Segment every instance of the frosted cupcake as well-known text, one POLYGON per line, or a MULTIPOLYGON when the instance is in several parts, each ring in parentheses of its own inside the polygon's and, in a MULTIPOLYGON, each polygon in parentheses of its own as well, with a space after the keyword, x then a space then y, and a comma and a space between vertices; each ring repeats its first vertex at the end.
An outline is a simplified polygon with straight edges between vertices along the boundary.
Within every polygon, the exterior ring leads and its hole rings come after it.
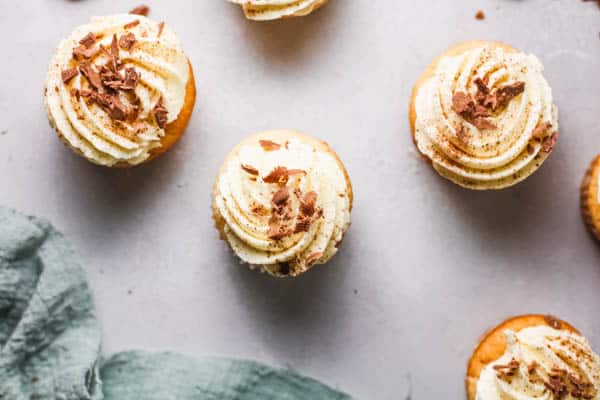
POLYGON ((558 136, 558 114, 553 102, 552 92, 543 74, 543 66, 535 56, 523 53, 505 44, 490 42, 469 42, 451 48, 441 56, 427 69, 414 88, 410 108, 410 121, 414 141, 418 149, 440 175, 465 188, 480 190, 506 188, 521 182, 537 170, 552 152, 558 136))
POLYGON ((305 16, 311 13, 326 4, 328 0, 227 0, 233 3, 239 4, 243 9, 246 18, 253 20, 262 21, 294 17, 305 16))
POLYGON ((594 238, 600 241, 600 156, 597 156, 591 163, 584 177, 581 188, 581 197, 580 195, 582 216, 587 227, 594 238))
POLYGON ((342 162, 328 145, 316 139, 296 132, 279 130, 261 133, 247 138, 230 152, 219 171, 214 188, 212 206, 217 229, 240 259, 252 267, 278 277, 297 277, 315 265, 325 263, 335 255, 350 224, 353 195, 350 180, 342 162))
POLYGON ((45 101, 50 122, 64 143, 91 162, 108 167, 129 167, 149 161, 168 150, 182 135, 187 125, 193 109, 196 94, 192 68, 174 32, 164 23, 158 23, 140 15, 123 14, 105 17, 95 17, 87 24, 76 28, 71 35, 60 43, 50 63, 45 86, 45 101))
POLYGON ((576 329, 566 322, 550 316, 536 315, 527 315, 509 319, 486 334, 474 353, 469 363, 466 382, 468 400, 537 399, 553 400, 600 399, 600 358, 592 349, 589 343, 576 329))

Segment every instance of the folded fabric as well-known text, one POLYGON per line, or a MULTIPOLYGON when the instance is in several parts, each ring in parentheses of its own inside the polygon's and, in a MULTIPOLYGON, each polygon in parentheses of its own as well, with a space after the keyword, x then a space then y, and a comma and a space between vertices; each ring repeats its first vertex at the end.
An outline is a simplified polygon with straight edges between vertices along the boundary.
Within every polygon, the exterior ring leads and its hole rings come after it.
POLYGON ((173 353, 124 352, 109 358, 99 369, 100 335, 93 302, 85 275, 71 246, 48 222, 0 207, 0 400, 280 400, 345 400, 351 398, 314 380, 284 369, 277 369, 249 361, 222 359, 196 359, 173 353))
POLYGON ((134 351, 117 354, 102 364, 101 373, 104 389, 105 400, 267 400, 345 400, 351 398, 314 380, 300 375, 290 370, 273 368, 254 362, 237 360, 205 358, 197 359, 174 353, 150 353, 134 351))
POLYGON ((101 399, 97 367, 100 348, 100 335, 91 294, 87 284, 85 275, 71 246, 48 222, 31 217, 27 217, 10 210, 0 207, 0 400, 28 400, 45 399, 78 400, 101 399))

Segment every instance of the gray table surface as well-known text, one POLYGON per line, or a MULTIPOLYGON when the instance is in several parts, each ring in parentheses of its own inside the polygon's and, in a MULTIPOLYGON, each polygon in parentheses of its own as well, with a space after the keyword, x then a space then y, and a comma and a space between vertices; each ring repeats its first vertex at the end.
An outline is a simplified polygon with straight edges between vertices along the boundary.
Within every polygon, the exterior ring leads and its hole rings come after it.
POLYGON ((598 37, 600 10, 595 4, 572 0, 437 0, 335 0, 311 17, 272 23, 255 23, 244 20, 239 8, 220 0, 175 0, 151 2, 151 17, 167 21, 179 34, 197 72, 198 103, 186 136, 170 153, 145 166, 121 172, 92 166, 62 147, 48 125, 43 105, 42 89, 48 61, 59 40, 91 16, 123 12, 138 4, 132 1, 2 0, 0 4, 0 31, 3 59, 0 65, 0 203, 49 218, 75 242, 85 262, 97 300, 107 353, 129 348, 170 349, 197 355, 220 355, 255 359, 293 368, 337 386, 362 399, 405 399, 412 385, 412 399, 462 399, 465 365, 481 333, 507 316, 531 312, 554 313, 574 323, 600 348, 600 248, 588 235, 579 216, 578 187, 589 161, 600 151, 600 41, 598 37), (500 192, 481 193, 465 191, 441 179, 416 156, 409 134, 407 111, 411 86, 428 63, 452 43, 477 38, 502 40, 540 56, 560 110, 562 136, 556 151, 539 172, 518 187, 500 192), (296 129, 326 139, 346 162, 356 191, 353 225, 339 255, 329 264, 293 281, 279 281, 244 269, 213 230, 209 201, 214 175, 227 151, 249 133, 276 127, 296 129), (474 20, 478 8, 486 11, 486 21, 474 20))

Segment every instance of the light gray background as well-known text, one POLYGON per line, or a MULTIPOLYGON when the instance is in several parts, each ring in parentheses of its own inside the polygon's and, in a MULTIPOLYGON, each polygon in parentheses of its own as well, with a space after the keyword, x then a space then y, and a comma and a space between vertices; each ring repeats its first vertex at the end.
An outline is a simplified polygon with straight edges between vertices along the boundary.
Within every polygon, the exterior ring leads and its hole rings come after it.
POLYGON ((533 312, 554 313, 576 324, 600 350, 600 249, 586 233, 579 215, 578 188, 588 162, 600 151, 600 10, 595 4, 572 0, 422 0, 335 0, 311 17, 272 23, 246 22, 239 8, 220 0, 153 0, 151 17, 166 21, 179 33, 197 74, 198 100, 193 119, 183 140, 168 154, 146 166, 121 172, 92 166, 62 147, 49 127, 43 107, 43 84, 48 61, 58 41, 91 16, 129 11, 137 1, 0 0, 0 36, 3 40, 0 74, 0 203, 52 219, 78 246, 95 290, 107 353, 130 348, 170 349, 198 355, 226 355, 290 366, 365 399, 405 399, 412 381, 412 399, 462 399, 465 364, 481 333, 507 316, 533 312), (465 191, 442 180, 416 156, 409 134, 407 112, 411 87, 427 64, 452 43, 477 38, 502 40, 540 56, 561 114, 561 142, 552 156, 539 172, 516 188, 500 192, 480 193, 465 191), (339 255, 331 263, 293 281, 280 281, 248 271, 239 265, 213 229, 209 204, 213 177, 226 152, 247 134, 275 127, 296 129, 326 139, 344 160, 352 178, 356 194, 352 228, 339 255), (485 22, 473 17, 479 8, 487 12, 485 22))

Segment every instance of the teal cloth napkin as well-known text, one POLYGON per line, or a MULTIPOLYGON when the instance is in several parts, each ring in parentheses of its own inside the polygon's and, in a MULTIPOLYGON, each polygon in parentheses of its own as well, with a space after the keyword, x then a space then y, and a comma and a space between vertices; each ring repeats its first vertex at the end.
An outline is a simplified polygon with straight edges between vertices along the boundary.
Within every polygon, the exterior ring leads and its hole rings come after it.
POLYGON ((132 351, 115 355, 102 365, 101 372, 106 400, 190 400, 194 399, 201 400, 342 400, 351 399, 346 395, 338 392, 314 380, 285 369, 276 369, 251 361, 220 359, 196 359, 179 354, 167 353, 149 353, 132 351))
POLYGON ((250 361, 222 359, 197 359, 174 353, 125 352, 115 355, 103 362, 100 369, 100 335, 92 297, 84 272, 71 246, 48 222, 0 207, 0 400, 264 400, 343 400, 351 398, 317 381, 300 375, 290 370, 273 368, 250 361))
POLYGON ((98 376, 97 365, 100 349, 100 335, 91 294, 84 273, 69 243, 46 221, 21 215, 0 207, 0 400, 78 400, 101 399, 98 376))

